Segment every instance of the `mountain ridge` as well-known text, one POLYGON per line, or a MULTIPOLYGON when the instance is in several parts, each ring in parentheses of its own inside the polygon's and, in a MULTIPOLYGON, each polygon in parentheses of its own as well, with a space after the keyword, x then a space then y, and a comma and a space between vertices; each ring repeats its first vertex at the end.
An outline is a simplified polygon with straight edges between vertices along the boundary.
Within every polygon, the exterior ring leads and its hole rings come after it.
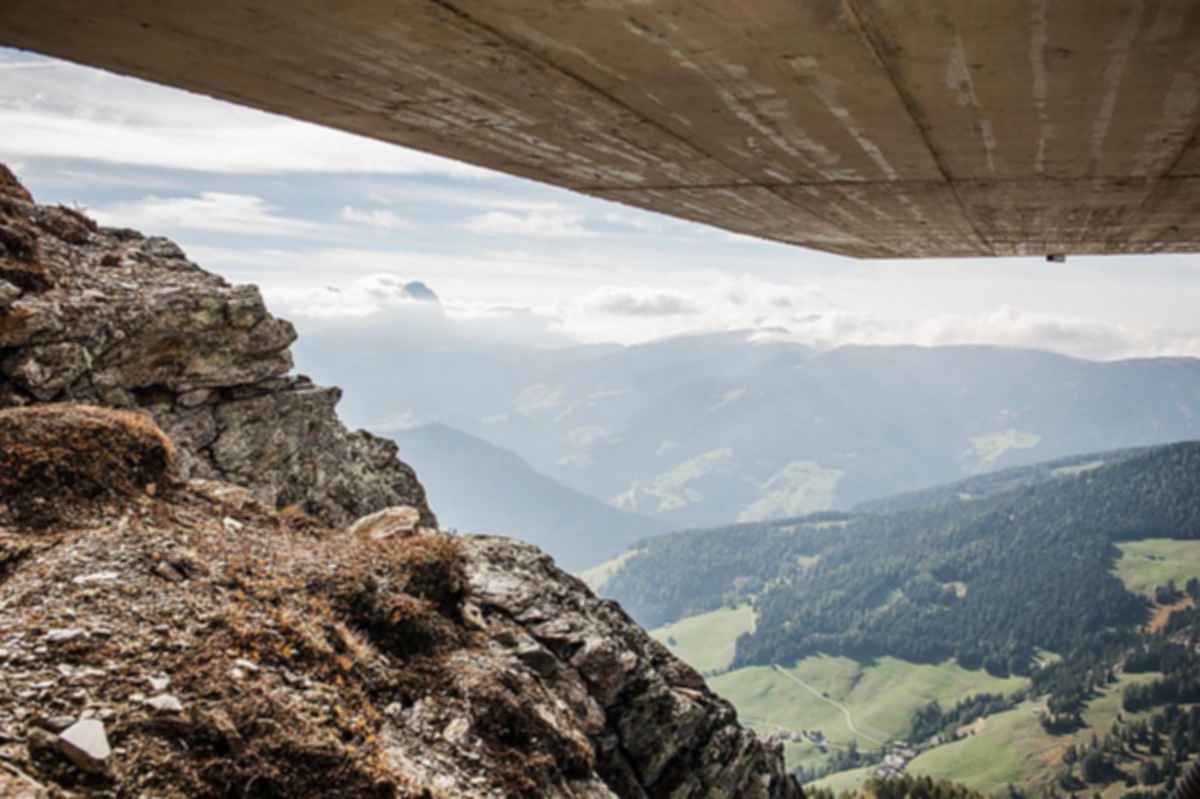
POLYGON ((420 474, 431 503, 438 508, 443 525, 465 531, 511 535, 533 543, 554 556, 564 569, 578 570, 610 558, 637 539, 663 531, 655 520, 637 516, 613 507, 537 472, 519 455, 443 424, 436 423, 394 432, 390 436, 420 474))
POLYGON ((720 522, 790 516, 829 509, 846 510, 879 497, 941 485, 982 473, 1089 452, 1157 444, 1200 437, 1200 360, 1173 358, 1097 362, 1043 351, 987 346, 849 346, 826 351, 783 341, 752 342, 748 332, 688 336, 631 346, 547 351, 511 347, 485 359, 469 346, 449 343, 435 353, 415 344, 405 352, 404 381, 382 365, 371 373, 372 397, 387 398, 357 415, 442 422, 518 454, 539 472, 598 499, 659 520, 665 529, 700 527, 720 522), (459 374, 471 374, 471 386, 462 385, 459 374))

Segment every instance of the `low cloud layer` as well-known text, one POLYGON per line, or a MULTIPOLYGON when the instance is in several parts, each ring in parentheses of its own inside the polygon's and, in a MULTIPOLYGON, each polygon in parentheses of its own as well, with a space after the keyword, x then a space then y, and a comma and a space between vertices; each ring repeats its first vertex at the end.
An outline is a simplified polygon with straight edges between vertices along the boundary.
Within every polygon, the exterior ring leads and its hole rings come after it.
POLYGON ((518 211, 491 211, 471 218, 464 225, 465 229, 478 234, 514 236, 533 238, 550 238, 563 239, 586 238, 596 235, 584 225, 584 213, 559 208, 518 211))
POLYGON ((820 349, 854 346, 916 345, 921 346, 984 345, 1046 350, 1093 360, 1171 356, 1200 357, 1200 336, 1193 332, 1112 324, 1075 316, 1032 313, 1005 304, 980 314, 950 314, 913 318, 889 317, 838 306, 818 286, 779 284, 746 277, 715 281, 705 289, 688 292, 647 286, 602 287, 575 301, 548 306, 517 305, 457 300, 432 284, 445 304, 431 308, 403 296, 403 283, 422 276, 379 273, 358 278, 343 288, 328 287, 267 295, 280 312, 296 319, 302 328, 317 324, 326 332, 336 327, 346 335, 396 342, 434 342, 443 347, 469 346, 510 348, 567 346, 578 343, 615 341, 631 344, 668 336, 740 331, 752 340, 793 342, 820 349))
POLYGON ((240 235, 275 236, 303 239, 322 239, 335 238, 344 234, 333 226, 288 216, 257 196, 217 192, 204 192, 195 197, 147 197, 139 201, 120 203, 89 209, 89 213, 101 224, 130 227, 147 231, 192 230, 240 235))
POLYGON ((580 301, 581 308, 598 313, 621 316, 650 317, 693 315, 700 312, 701 308, 685 295, 668 290, 646 289, 628 289, 608 287, 597 290, 580 301))

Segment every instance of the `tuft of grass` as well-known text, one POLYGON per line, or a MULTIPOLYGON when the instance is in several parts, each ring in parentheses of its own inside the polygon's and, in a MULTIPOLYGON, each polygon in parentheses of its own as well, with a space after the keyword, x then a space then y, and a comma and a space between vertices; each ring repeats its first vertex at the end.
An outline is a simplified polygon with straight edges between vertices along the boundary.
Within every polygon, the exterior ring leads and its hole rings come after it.
POLYGON ((156 493, 174 484, 172 472, 176 456, 173 445, 147 414, 78 405, 54 404, 0 411, 0 502, 4 507, 0 514, 22 525, 44 526, 65 520, 90 503, 156 493))

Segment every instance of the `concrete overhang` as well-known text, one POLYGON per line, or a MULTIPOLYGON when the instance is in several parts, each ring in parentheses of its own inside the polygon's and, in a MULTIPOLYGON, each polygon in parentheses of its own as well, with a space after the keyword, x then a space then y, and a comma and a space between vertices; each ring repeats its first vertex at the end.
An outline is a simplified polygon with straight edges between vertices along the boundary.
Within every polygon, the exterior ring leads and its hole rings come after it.
POLYGON ((1200 3, 1194 0, 88 0, 5 0, 0 5, 1 43, 164 83, 747 235, 859 257, 890 258, 1078 253, 1189 252, 1200 248, 1200 3))

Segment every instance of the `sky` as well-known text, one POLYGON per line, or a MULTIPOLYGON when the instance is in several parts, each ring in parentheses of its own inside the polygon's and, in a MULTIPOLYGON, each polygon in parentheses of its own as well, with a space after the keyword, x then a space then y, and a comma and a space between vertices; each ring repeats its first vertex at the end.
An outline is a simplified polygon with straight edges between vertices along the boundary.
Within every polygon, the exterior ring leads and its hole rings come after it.
POLYGON ((194 262, 233 281, 258 284, 272 311, 295 322, 301 334, 335 325, 367 337, 414 311, 400 291, 404 281, 422 280, 440 296, 447 318, 488 338, 537 347, 599 342, 632 344, 665 336, 725 330, 752 330, 764 338, 786 338, 822 348, 853 344, 988 344, 1040 348, 1093 359, 1200 354, 1200 256, 1072 257, 1063 265, 1037 258, 863 261, 756 240, 193 94, 27 53, 0 49, 0 161, 10 165, 40 201, 78 206, 103 224, 130 227, 177 240, 194 262))

